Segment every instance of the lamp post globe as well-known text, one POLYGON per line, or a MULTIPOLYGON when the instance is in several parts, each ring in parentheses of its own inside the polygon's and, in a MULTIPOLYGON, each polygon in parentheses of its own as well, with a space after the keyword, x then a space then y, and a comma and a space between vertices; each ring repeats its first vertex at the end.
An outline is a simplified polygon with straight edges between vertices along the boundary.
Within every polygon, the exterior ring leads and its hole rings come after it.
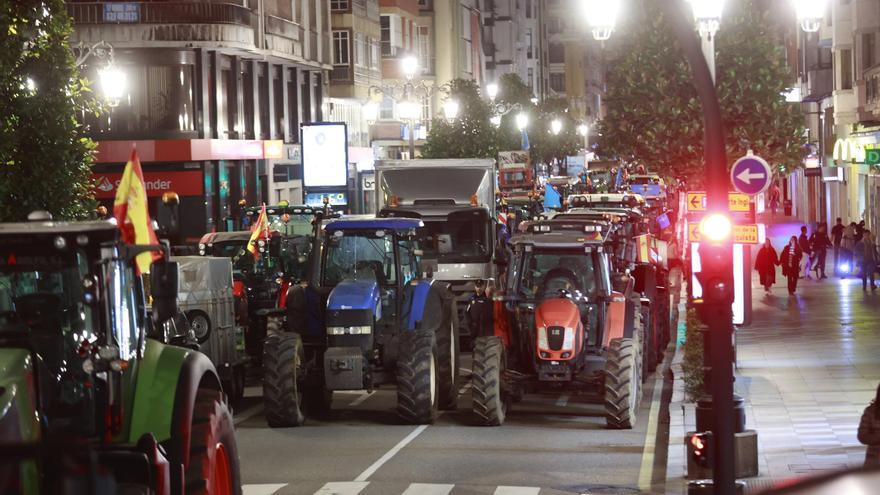
POLYGON ((407 80, 413 79, 416 74, 418 70, 418 59, 413 55, 409 55, 401 58, 401 67, 405 76, 407 80))
POLYGON ((587 136, 587 135, 589 131, 589 126, 586 124, 582 124, 578 126, 577 130, 579 134, 579 135, 583 136, 587 136))
POLYGON ((554 135, 558 135, 561 132, 563 125, 560 119, 554 119, 551 123, 550 128, 551 126, 551 131, 554 135))
POLYGON ((701 34, 715 35, 719 29, 725 1, 723 0, 688 0, 691 5, 695 21, 701 34))
POLYGON ((488 96, 491 101, 495 100, 497 96, 499 91, 499 86, 495 83, 491 83, 486 86, 487 97, 488 96))
POLYGON ((518 130, 523 131, 527 127, 528 123, 528 115, 520 111, 515 117, 515 122, 518 130))
POLYGON ((802 29, 807 33, 817 32, 821 26, 821 22, 827 11, 828 0, 793 0, 796 13, 802 29))
POLYGON ((586 18, 594 39, 598 41, 604 41, 609 39, 615 27, 617 16, 620 10, 621 0, 587 0, 582 4, 586 18))
POLYGON ((126 74, 114 65, 109 65, 99 71, 99 78, 102 92, 109 102, 110 106, 116 106, 120 101, 124 95, 126 84, 126 74))
POLYGON ((377 120, 378 115, 379 111, 379 104, 374 101, 369 101, 363 105, 362 110, 362 114, 364 119, 369 122, 373 122, 377 120))
POLYGON ((451 121, 457 118, 460 108, 458 101, 452 99, 448 99, 443 102, 443 107, 444 115, 446 119, 451 121))

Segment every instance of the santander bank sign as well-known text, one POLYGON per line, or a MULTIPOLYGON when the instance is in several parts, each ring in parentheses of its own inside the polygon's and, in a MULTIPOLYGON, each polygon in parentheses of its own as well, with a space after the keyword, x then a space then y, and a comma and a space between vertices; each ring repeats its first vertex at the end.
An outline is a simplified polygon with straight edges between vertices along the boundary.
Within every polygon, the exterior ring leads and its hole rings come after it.
MULTIPOLYGON (((201 171, 175 171, 171 172, 144 172, 145 187, 148 197, 159 197, 166 192, 174 192, 181 196, 198 196, 203 194, 204 189, 201 171)), ((93 173, 95 195, 97 199, 114 199, 122 175, 121 173, 93 173)))

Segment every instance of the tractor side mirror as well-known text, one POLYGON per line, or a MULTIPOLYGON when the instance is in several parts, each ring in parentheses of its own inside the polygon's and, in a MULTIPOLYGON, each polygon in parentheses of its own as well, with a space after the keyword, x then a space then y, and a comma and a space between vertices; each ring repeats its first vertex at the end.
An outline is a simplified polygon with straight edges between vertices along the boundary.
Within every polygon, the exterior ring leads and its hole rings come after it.
POLYGON ((179 311, 178 304, 178 263, 169 261, 163 259, 154 262, 151 266, 150 282, 154 320, 160 322, 173 318, 179 311))

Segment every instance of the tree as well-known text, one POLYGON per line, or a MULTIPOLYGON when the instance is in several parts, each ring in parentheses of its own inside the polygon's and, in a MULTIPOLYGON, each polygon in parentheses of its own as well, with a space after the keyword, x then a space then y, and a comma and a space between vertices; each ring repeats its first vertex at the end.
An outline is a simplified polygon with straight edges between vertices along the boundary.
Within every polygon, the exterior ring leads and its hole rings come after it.
MULTIPOLYGON (((600 125, 599 153, 669 176, 684 176, 697 185, 703 175, 703 128, 701 104, 691 80, 691 72, 670 27, 660 13, 660 7, 649 5, 659 0, 645 0, 646 8, 640 10, 643 16, 631 19, 608 64, 606 107, 607 113, 600 125)), ((731 162, 751 149, 784 172, 799 167, 805 155, 804 121, 797 104, 786 103, 783 92, 794 83, 778 34, 779 30, 751 0, 746 0, 729 6, 716 40, 716 79, 726 136, 727 155, 731 162)))
POLYGON ((434 118, 422 151, 422 158, 495 158, 498 150, 497 131, 490 121, 491 110, 487 102, 481 98, 479 88, 474 81, 460 79, 456 79, 450 82, 450 97, 459 102, 459 115, 452 123, 442 118, 434 118))
POLYGON ((97 111, 97 104, 90 94, 87 81, 80 78, 68 41, 71 23, 63 0, 19 0, 0 3, 0 125, 0 221, 23 221, 29 212, 38 209, 48 210, 58 219, 84 218, 94 208, 90 168, 94 143, 84 136, 84 129, 77 117, 77 111, 97 111))

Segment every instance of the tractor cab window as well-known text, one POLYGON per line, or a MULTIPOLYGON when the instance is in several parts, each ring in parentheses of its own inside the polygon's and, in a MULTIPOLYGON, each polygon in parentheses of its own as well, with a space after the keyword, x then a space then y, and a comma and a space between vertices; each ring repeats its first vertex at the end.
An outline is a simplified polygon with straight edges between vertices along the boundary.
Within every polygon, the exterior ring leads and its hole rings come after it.
POLYGON ((140 307, 137 298, 140 291, 135 282, 136 278, 132 266, 120 262, 111 262, 107 270, 108 288, 108 306, 112 328, 112 332, 115 342, 119 349, 119 358, 126 361, 135 357, 140 343, 139 332, 139 315, 140 307))
POLYGON ((308 260, 312 246, 311 240, 305 236, 294 236, 290 237, 281 237, 281 262, 285 273, 295 280, 304 280, 307 274, 308 260))
POLYGON ((395 265, 393 237, 392 233, 380 229, 367 231, 349 232, 337 231, 329 233, 322 280, 322 286, 333 286, 346 279, 363 280, 375 280, 382 286, 391 286, 397 283, 395 265))
POLYGON ((407 284, 416 277, 419 271, 417 258, 414 252, 416 248, 412 240, 402 239, 399 242, 398 247, 400 259, 401 273, 403 284, 407 284))
POLYGON ((475 209, 466 211, 450 213, 446 218, 424 218, 424 227, 422 231, 422 247, 427 257, 443 263, 476 263, 490 260, 492 250, 491 231, 494 227, 487 212, 481 209, 475 209))
POLYGON ((265 252, 261 253, 258 260, 247 248, 247 241, 229 241, 227 242, 214 243, 213 252, 214 256, 231 258, 233 265, 233 269, 236 274, 253 275, 263 275, 268 273, 272 273, 276 270, 277 260, 270 257, 268 251, 269 249, 267 245, 265 252))
POLYGON ((558 295, 564 291, 575 296, 592 297, 596 291, 596 278, 594 258, 592 254, 572 249, 573 250, 536 252, 527 253, 522 269, 522 273, 518 289, 520 295, 528 299, 541 299, 558 295))

